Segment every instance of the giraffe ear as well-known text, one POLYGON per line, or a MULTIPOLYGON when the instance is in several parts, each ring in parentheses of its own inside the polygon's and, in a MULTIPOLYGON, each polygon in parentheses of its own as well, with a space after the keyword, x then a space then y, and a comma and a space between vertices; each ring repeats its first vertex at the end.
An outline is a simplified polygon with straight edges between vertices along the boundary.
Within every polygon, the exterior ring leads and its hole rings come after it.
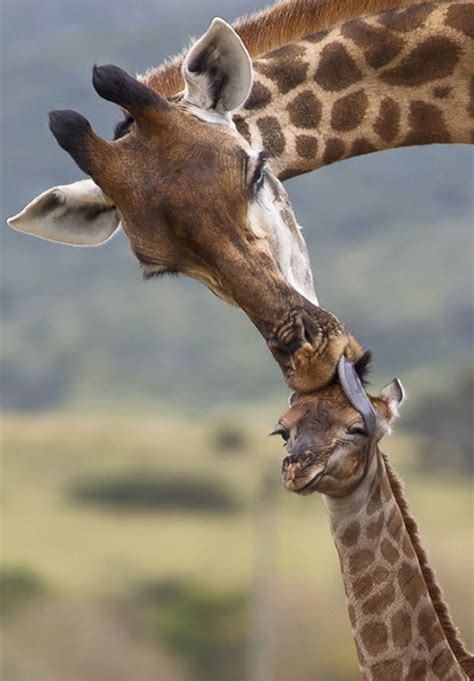
POLYGON ((406 396, 406 394, 400 379, 394 378, 392 382, 385 386, 381 391, 380 396, 388 405, 392 415, 392 419, 397 417, 399 413, 399 408, 406 396))
POLYGON ((115 205, 104 195, 102 191, 92 180, 88 179, 50 189, 39 195, 18 214, 8 219, 8 224, 16 230, 44 239, 64 244, 80 246, 95 246, 107 241, 118 228, 120 219, 115 205))
POLYGON ((250 57, 242 41, 232 27, 220 18, 215 18, 207 31, 190 50, 183 64, 183 75, 186 85, 186 97, 190 102, 203 109, 222 113, 235 110, 243 104, 249 95, 252 84, 252 65, 250 57))

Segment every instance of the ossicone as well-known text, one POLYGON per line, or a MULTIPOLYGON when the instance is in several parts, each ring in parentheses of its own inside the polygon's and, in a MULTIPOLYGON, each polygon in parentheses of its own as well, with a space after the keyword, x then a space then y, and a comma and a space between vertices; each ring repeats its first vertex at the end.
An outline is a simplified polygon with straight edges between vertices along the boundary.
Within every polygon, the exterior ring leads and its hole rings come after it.
POLYGON ((91 142, 97 139, 88 120, 80 114, 72 110, 54 110, 49 113, 49 128, 60 146, 71 155, 82 171, 90 175, 92 171, 91 142))
POLYGON ((93 87, 100 96, 126 109, 136 117, 148 109, 157 109, 164 112, 169 110, 170 106, 166 100, 153 90, 148 87, 131 76, 118 66, 112 65, 106 65, 100 66, 94 65, 92 79, 93 87))
POLYGON ((354 363, 354 368, 361 382, 364 387, 368 384, 368 376, 371 370, 373 356, 371 351, 365 351, 363 355, 354 363))
POLYGON ((75 142, 81 142, 86 134, 92 131, 91 125, 87 119, 79 113, 72 110, 54 110, 49 112, 49 127, 61 147, 69 151, 75 142))

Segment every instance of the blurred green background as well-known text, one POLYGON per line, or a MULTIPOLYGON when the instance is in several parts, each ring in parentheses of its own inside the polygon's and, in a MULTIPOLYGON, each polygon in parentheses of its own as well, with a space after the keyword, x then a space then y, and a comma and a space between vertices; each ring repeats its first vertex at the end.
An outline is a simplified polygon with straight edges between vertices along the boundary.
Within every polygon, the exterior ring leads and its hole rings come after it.
MULTIPOLYGON (((2 681, 351 681, 358 678, 337 560, 320 498, 289 497, 279 487, 280 447, 265 436, 286 405, 287 393, 278 370, 258 335, 241 312, 224 305, 198 284, 183 279, 143 282, 123 234, 98 249, 64 248, 15 233, 3 225, 2 238, 2 550, 0 589, 4 636, 2 681)), ((466 640, 472 646, 472 448, 473 156, 470 147, 434 147, 380 153, 336 165, 286 183, 310 249, 320 301, 341 316, 375 356, 374 387, 400 375, 409 395, 397 433, 384 446, 407 481, 407 490, 433 564, 466 640)), ((137 73, 181 49, 191 35, 200 35, 216 14, 230 20, 259 6, 247 0, 107 1, 2 1, 2 216, 12 215, 47 187, 80 179, 81 175, 47 130, 47 111, 54 108, 75 108, 87 116, 100 133, 109 137, 120 113, 94 93, 90 83, 91 64, 112 62, 137 73)))

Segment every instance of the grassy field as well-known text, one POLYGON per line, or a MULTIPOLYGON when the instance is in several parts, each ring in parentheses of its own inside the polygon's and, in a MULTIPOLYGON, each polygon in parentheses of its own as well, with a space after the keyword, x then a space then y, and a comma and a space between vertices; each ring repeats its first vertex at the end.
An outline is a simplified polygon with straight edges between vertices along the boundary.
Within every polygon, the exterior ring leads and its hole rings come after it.
MULTIPOLYGON (((226 649, 244 659, 249 648, 246 642, 261 634, 255 610, 268 609, 264 634, 276 681, 349 681, 357 677, 337 560, 320 497, 302 498, 286 494, 279 486, 279 468, 283 452, 275 439, 265 437, 275 419, 269 412, 241 412, 235 417, 220 416, 203 421, 181 420, 177 417, 44 415, 27 417, 7 416, 2 423, 2 570, 31 573, 42 587, 5 614, 6 651, 3 681, 140 681, 215 678, 219 681, 244 678, 230 663, 226 668, 226 649), (116 502, 103 505, 77 497, 77 486, 113 480, 150 484, 162 480, 211 481, 229 509, 162 507, 152 501, 148 507, 116 502), (206 637, 196 636, 201 622, 222 639, 223 661, 206 675, 206 637), (246 602, 245 612, 225 604, 240 594, 246 602), (151 598, 139 599, 137 593, 161 593, 150 615, 151 598), (179 622, 171 633, 169 622, 179 622)), ((473 503, 471 482, 451 474, 422 475, 415 470, 418 439, 399 434, 386 441, 384 447, 407 482, 407 493, 434 566, 465 639, 472 646, 472 538, 473 503)))

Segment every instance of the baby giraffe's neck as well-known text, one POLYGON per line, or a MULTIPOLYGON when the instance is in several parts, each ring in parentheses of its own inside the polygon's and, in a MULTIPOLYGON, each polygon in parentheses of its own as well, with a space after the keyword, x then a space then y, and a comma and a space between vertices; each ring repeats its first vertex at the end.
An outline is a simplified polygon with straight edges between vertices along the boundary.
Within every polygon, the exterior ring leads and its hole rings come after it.
POLYGON ((339 555, 351 625, 361 671, 366 681, 405 681, 417 679, 425 681, 465 681, 472 659, 465 650, 453 625, 417 535, 416 525, 408 510, 399 478, 378 449, 363 481, 351 494, 342 498, 324 496, 330 519, 331 530, 339 555))

